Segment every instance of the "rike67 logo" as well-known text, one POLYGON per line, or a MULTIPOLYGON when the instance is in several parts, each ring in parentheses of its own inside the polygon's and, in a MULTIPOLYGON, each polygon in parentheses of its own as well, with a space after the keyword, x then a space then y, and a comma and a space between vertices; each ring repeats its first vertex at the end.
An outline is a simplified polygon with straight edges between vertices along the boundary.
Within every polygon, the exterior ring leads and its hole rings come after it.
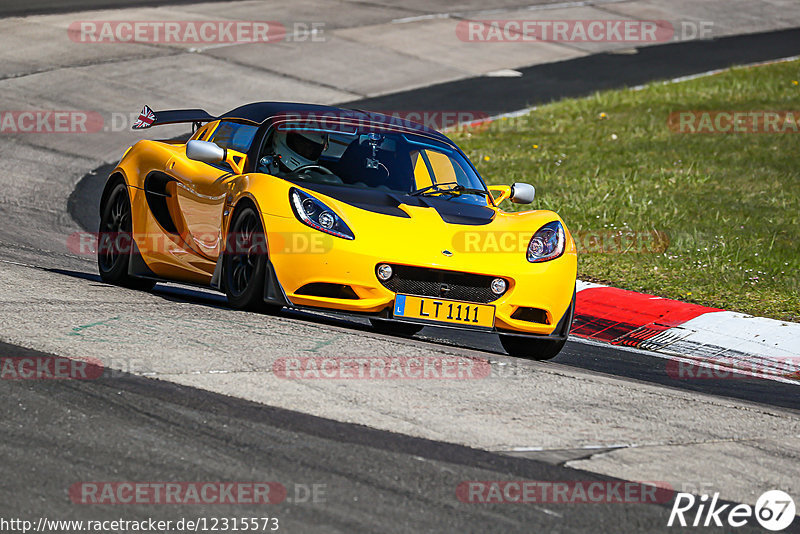
POLYGON ((719 493, 714 493, 710 501, 707 494, 697 497, 690 493, 678 493, 671 511, 667 526, 694 527, 740 527, 750 523, 753 517, 762 528, 771 531, 781 531, 789 527, 795 518, 796 508, 792 497, 780 490, 771 490, 762 494, 756 502, 755 507, 745 504, 719 504, 719 493))

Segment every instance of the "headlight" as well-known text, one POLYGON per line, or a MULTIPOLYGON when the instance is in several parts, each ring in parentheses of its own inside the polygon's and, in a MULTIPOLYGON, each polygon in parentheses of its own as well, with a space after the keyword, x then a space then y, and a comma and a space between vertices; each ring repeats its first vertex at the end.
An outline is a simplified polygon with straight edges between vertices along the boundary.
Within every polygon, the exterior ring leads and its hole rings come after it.
POLYGON ((555 221, 543 226, 536 232, 530 241, 527 250, 527 261, 534 263, 552 260, 562 255, 565 247, 565 232, 561 222, 555 221))
POLYGON ((290 203, 296 217, 305 224, 315 229, 328 234, 345 239, 354 240, 354 235, 346 223, 327 206, 316 198, 296 188, 290 188, 290 203))

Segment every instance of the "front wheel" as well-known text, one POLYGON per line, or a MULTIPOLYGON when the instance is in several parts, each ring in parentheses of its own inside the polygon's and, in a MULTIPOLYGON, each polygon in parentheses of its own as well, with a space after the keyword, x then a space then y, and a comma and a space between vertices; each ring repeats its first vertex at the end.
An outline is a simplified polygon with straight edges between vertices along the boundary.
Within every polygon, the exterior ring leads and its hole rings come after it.
POLYGON ((405 337, 411 337, 420 331, 424 327, 421 325, 401 322, 370 318, 370 321, 375 331, 382 334, 393 335, 405 337))
POLYGON ((555 341, 544 339, 539 339, 522 336, 512 336, 500 334, 500 342, 508 354, 512 356, 540 361, 552 359, 561 351, 566 342, 566 338, 559 341, 555 341))
POLYGON ((274 312, 280 309, 280 306, 269 305, 264 302, 264 293, 268 256, 266 237, 260 218, 254 208, 248 205, 237 210, 230 227, 223 265, 224 286, 228 302, 233 308, 265 312, 274 312))
POLYGON ((563 339, 559 340, 521 336, 516 336, 501 334, 499 336, 501 344, 508 354, 512 356, 540 361, 552 359, 560 352, 566 343, 574 316, 576 301, 576 294, 574 291, 571 304, 562 318, 556 326, 554 331, 556 334, 563 335, 563 339))

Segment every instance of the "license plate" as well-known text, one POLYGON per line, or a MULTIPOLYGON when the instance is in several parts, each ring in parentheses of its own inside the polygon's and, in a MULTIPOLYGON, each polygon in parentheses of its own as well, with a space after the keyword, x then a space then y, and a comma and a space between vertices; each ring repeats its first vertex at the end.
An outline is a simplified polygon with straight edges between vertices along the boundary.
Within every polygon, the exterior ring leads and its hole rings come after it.
POLYGON ((394 317, 398 318, 419 320, 428 322, 452 324, 471 327, 486 328, 494 328, 495 306, 485 305, 425 297, 397 294, 393 311, 394 317))

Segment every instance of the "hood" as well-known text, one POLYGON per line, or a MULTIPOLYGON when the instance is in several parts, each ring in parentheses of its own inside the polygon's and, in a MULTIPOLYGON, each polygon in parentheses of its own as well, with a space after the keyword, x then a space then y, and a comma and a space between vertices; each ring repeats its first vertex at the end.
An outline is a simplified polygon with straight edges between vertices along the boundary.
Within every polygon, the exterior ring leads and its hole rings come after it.
POLYGON ((335 185, 300 182, 299 185, 308 190, 319 193, 349 205, 371 212, 394 217, 409 218, 409 213, 400 206, 429 208, 436 212, 443 222, 450 224, 477 226, 488 225, 494 218, 497 212, 492 208, 430 196, 411 196, 386 190, 344 187, 335 185))

